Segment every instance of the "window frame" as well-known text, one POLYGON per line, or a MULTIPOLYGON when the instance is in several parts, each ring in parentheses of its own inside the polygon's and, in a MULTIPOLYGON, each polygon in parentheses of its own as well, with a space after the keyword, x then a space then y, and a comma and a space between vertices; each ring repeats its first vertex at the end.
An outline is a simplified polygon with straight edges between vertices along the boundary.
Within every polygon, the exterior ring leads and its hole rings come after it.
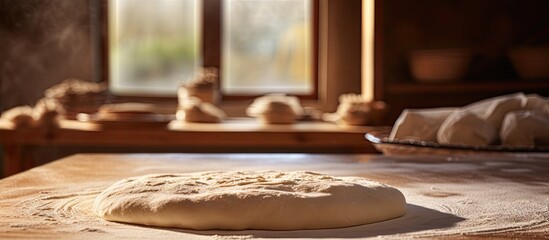
MULTIPOLYGON (((200 67, 215 67, 222 71, 222 48, 223 34, 222 23, 223 13, 222 4, 223 0, 200 0, 201 7, 199 28, 200 34, 199 39, 200 67)), ((320 86, 319 77, 319 8, 319 0, 310 0, 312 5, 312 43, 311 60, 312 66, 311 73, 313 88, 312 94, 291 94, 303 100, 319 100, 319 90, 320 86)), ((102 78, 108 85, 110 81, 110 70, 109 21, 108 2, 113 0, 101 0, 101 5, 100 9, 101 13, 100 21, 101 29, 101 54, 102 52, 101 73, 102 78)), ((221 102, 240 101, 247 101, 255 98, 261 96, 261 94, 240 95, 234 94, 224 94, 221 87, 223 80, 220 73, 218 88, 221 102)), ((176 98, 176 96, 170 96, 150 94, 124 94, 123 97, 136 98, 140 98, 152 100, 166 99, 168 100, 176 98)))

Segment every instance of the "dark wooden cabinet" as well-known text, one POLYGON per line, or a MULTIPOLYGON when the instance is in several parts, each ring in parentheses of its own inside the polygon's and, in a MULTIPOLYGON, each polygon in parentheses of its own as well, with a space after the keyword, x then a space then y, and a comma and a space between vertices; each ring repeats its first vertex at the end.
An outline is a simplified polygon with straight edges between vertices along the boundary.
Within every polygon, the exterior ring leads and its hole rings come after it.
MULTIPOLYGON (((448 106, 460 106, 489 97, 516 92, 533 93, 549 97, 549 76, 532 79, 524 79, 517 71, 511 60, 510 51, 517 48, 545 46, 549 48, 549 1, 543 0, 451 0, 446 1, 428 0, 384 0, 376 2, 375 70, 375 98, 386 102, 390 107, 390 116, 387 124, 391 124, 404 108, 424 108, 448 106), (432 50, 434 49, 463 49, 471 53, 470 61, 463 75, 455 81, 437 82, 419 82, 410 72, 410 54, 417 50, 432 50)), ((548 55, 545 60, 549 69, 548 55)))

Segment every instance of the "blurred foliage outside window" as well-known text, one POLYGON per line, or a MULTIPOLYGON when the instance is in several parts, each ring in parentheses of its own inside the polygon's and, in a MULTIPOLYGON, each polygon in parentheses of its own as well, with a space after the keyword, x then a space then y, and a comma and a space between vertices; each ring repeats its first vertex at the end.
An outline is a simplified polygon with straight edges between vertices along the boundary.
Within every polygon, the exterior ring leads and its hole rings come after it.
POLYGON ((198 1, 194 0, 116 0, 108 2, 109 16, 110 85, 113 92, 118 93, 167 94, 175 94, 178 86, 184 81, 193 78, 199 62, 198 45, 198 1))
POLYGON ((224 8, 223 17, 222 73, 223 79, 223 91, 227 93, 244 94, 261 94, 271 92, 282 92, 296 94, 309 94, 313 91, 312 70, 311 62, 312 46, 311 36, 312 34, 311 1, 303 0, 228 0, 224 8))
MULTIPOLYGON (((311 0, 223 0, 222 15, 222 85, 222 93, 243 95, 276 92, 284 92, 294 94, 309 94, 314 90, 312 75, 312 41, 311 0)), ((193 78, 199 67, 201 57, 199 51, 201 26, 199 19, 201 12, 201 0, 109 0, 109 75, 111 90, 115 93, 128 94, 174 94, 180 84, 193 78)))

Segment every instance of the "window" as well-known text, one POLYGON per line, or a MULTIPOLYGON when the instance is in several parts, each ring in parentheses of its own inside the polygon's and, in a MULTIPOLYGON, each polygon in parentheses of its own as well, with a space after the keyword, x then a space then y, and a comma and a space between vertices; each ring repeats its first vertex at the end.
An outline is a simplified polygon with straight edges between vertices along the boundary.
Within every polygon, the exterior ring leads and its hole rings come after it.
POLYGON ((222 92, 230 94, 234 93, 241 94, 262 94, 274 91, 305 95, 312 93, 314 88, 312 78, 311 56, 312 48, 311 39, 312 31, 311 2, 306 0, 258 0, 254 1, 246 0, 228 0, 224 8, 223 15, 223 26, 222 61, 223 77, 222 92))
POLYGON ((213 51, 221 71, 221 93, 228 97, 250 97, 272 92, 283 92, 313 98, 317 94, 316 67, 316 0, 111 0, 107 2, 108 50, 108 76, 111 89, 116 94, 144 95, 174 95, 179 85, 194 77, 195 72, 203 63, 204 52, 199 51, 201 45, 207 48, 221 48, 213 51), (204 44, 204 37, 208 34, 220 38, 219 44, 204 44), (216 22, 205 18, 217 18, 221 20, 220 26, 209 25, 216 22), (208 4, 213 1, 219 1, 219 4, 208 4), (216 11, 205 8, 218 7, 216 11), (205 13, 215 12, 218 16, 205 13), (210 31, 220 31, 212 35, 210 31))
POLYGON ((117 0, 108 2, 109 16, 109 37, 108 41, 110 70, 109 75, 111 91, 124 94, 130 93, 147 94, 173 94, 182 81, 192 78, 199 62, 198 47, 198 41, 197 0, 117 0))

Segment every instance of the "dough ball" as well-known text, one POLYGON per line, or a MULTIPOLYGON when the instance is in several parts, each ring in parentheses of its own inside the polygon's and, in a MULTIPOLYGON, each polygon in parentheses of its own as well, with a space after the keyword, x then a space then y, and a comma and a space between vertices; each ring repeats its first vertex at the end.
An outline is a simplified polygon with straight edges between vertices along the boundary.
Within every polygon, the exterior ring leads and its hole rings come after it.
POLYGON ((217 68, 201 68, 196 75, 197 76, 193 79, 180 86, 178 90, 178 95, 179 105, 182 106, 187 99, 191 97, 194 97, 199 99, 203 102, 214 104, 217 100, 218 96, 218 90, 217 86, 219 81, 219 72, 217 68))
POLYGON ((290 105, 285 102, 279 101, 272 101, 265 103, 265 108, 263 112, 256 117, 262 122, 272 124, 290 124, 296 121, 298 117, 292 109, 290 105))
POLYGON ((533 111, 533 112, 537 112, 548 117, 549 119, 549 100, 536 94, 531 94, 526 96, 526 103, 524 107, 524 110, 533 111))
POLYGON ((524 110, 528 110, 537 113, 535 115, 544 116, 549 119, 549 104, 546 98, 534 94, 525 96, 523 93, 516 93, 487 99, 468 105, 462 108, 452 108, 409 110, 404 110, 396 122, 390 135, 390 139, 410 139, 428 141, 436 141, 445 144, 485 145, 496 144, 502 141, 498 138, 503 134, 500 133, 511 131, 507 129, 511 124, 503 125, 507 113, 524 110))
POLYGON ((338 106, 337 112, 340 116, 340 121, 345 124, 350 125, 367 125, 370 121, 370 119, 372 114, 372 110, 369 104, 363 103, 343 103, 338 106))
POLYGON ((105 220, 162 227, 172 227, 201 230, 214 229, 236 230, 253 229, 276 230, 319 229, 346 227, 382 221, 404 215, 406 211, 406 203, 403 194, 395 188, 359 177, 334 177, 312 172, 249 171, 245 172, 225 171, 188 174, 165 174, 149 175, 124 179, 114 184, 97 196, 94 205, 94 212, 105 220))
POLYGON ((437 142, 444 144, 457 144, 481 146, 493 144, 498 141, 498 133, 491 123, 489 123, 475 114, 467 111, 457 111, 448 116, 441 125, 437 133, 437 142))
POLYGON ((526 101, 526 96, 522 93, 513 94, 490 98, 477 102, 464 107, 463 111, 472 113, 484 120, 494 128, 498 132, 499 132, 504 118, 507 113, 513 111, 518 111, 522 109, 526 101))
POLYGON ((339 104, 335 113, 326 113, 322 115, 322 120, 329 122, 335 122, 340 124, 357 126, 374 125, 382 125, 387 112, 387 105, 382 101, 370 101, 364 98, 361 94, 349 93, 340 95, 339 100, 339 104))
POLYGON ((217 123, 222 121, 226 116, 225 112, 218 108, 214 105, 206 102, 202 102, 199 98, 190 97, 183 104, 182 109, 180 109, 176 115, 178 120, 184 120, 188 122, 207 123, 217 123))
POLYGON ((395 123, 390 135, 390 140, 399 139, 409 139, 435 142, 437 139, 437 131, 446 118, 457 110, 456 108, 436 108, 432 109, 407 109, 403 111, 395 123))
POLYGON ((503 145, 514 146, 524 146, 549 145, 549 117, 541 112, 527 111, 517 111, 506 114, 500 133, 500 138, 503 145))
POLYGON ((294 122, 303 115, 303 110, 300 103, 298 98, 291 96, 287 96, 283 94, 270 94, 255 99, 251 105, 247 108, 246 112, 248 116, 255 117, 263 122, 273 124, 289 124, 294 122))

